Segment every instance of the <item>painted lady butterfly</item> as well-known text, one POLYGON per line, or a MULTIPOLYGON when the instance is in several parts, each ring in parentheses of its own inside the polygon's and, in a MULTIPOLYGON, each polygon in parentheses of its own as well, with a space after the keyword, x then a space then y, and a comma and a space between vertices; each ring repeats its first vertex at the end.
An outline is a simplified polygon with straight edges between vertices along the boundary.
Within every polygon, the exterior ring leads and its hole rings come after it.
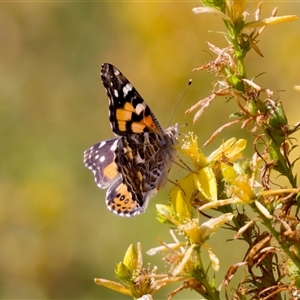
POLYGON ((96 183, 102 189, 108 188, 106 196, 106 204, 109 210, 120 216, 129 217, 142 213, 146 208, 150 198, 154 196, 158 190, 164 187, 167 182, 167 175, 170 169, 172 161, 175 155, 175 150, 174 146, 177 142, 178 132, 177 125, 163 130, 156 118, 148 106, 136 90, 121 72, 111 64, 103 63, 101 70, 101 77, 108 96, 109 104, 109 119, 112 130, 118 137, 95 144, 84 152, 84 163, 86 167, 93 171, 96 183))

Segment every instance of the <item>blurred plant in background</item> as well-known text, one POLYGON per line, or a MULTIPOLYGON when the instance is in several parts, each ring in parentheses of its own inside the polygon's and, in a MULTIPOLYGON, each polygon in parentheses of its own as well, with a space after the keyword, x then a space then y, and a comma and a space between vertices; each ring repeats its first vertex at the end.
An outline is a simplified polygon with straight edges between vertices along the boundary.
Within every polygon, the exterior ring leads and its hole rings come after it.
POLYGON ((223 48, 207 43, 215 59, 195 69, 211 72, 218 78, 211 95, 192 106, 186 113, 190 113, 198 108, 194 118, 195 123, 212 101, 224 96, 228 100, 235 101, 239 110, 231 116, 235 120, 219 128, 205 144, 211 142, 224 128, 240 123, 243 130, 250 129, 255 138, 253 145, 254 152, 251 158, 244 158, 242 153, 246 146, 246 140, 233 138, 222 143, 219 148, 206 157, 198 147, 197 133, 187 134, 179 149, 183 159, 188 158, 192 163, 192 168, 185 164, 190 173, 178 181, 171 191, 169 205, 157 205, 158 221, 172 227, 170 233, 174 241, 170 243, 160 241, 161 245, 148 251, 151 256, 161 252, 167 269, 165 273, 159 274, 157 268, 143 267, 141 246, 138 242, 137 250, 132 244, 128 249, 122 262, 117 265, 115 273, 119 283, 102 279, 95 279, 96 283, 136 299, 151 299, 154 293, 170 283, 181 282, 180 286, 168 295, 169 300, 184 289, 192 289, 206 299, 221 299, 220 292, 224 287, 227 299, 300 299, 300 226, 298 214, 300 204, 297 177, 294 170, 295 161, 291 161, 290 154, 297 146, 290 135, 300 128, 299 122, 293 126, 289 125, 281 102, 275 99, 276 92, 259 86, 254 79, 248 79, 244 60, 249 51, 253 50, 261 57, 262 53, 258 46, 258 39, 267 26, 297 19, 296 15, 276 17, 277 9, 274 10, 269 18, 260 19, 262 4, 258 5, 253 21, 247 22, 248 14, 245 10, 248 1, 202 0, 204 7, 195 8, 194 13, 207 13, 215 15, 223 19, 226 30, 222 35, 228 41, 228 46, 223 48), (247 249, 240 261, 225 270, 209 243, 209 239, 213 234, 218 235, 221 227, 232 232, 232 239, 226 246, 234 250, 237 239, 247 244, 247 249), (239 267, 244 269, 244 275, 240 277, 238 286, 229 286, 239 267), (212 272, 224 272, 224 280, 218 284, 214 276, 208 275, 212 272), (287 178, 288 186, 280 187, 276 180, 278 176, 287 178), (209 262, 206 266, 203 258, 204 253, 208 254, 209 262))

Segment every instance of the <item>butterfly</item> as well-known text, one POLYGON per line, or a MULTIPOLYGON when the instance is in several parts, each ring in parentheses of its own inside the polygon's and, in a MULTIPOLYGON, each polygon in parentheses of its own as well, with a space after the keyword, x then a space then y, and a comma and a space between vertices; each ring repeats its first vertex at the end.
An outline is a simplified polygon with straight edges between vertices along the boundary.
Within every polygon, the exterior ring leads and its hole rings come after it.
POLYGON ((130 217, 137 215, 145 211, 149 201, 167 182, 167 176, 176 154, 175 145, 177 144, 178 132, 177 124, 164 130, 159 123, 147 104, 128 80, 117 68, 107 62, 101 65, 101 78, 109 100, 109 119, 112 130, 116 136, 115 138, 100 142, 87 149, 84 153, 84 165, 93 172, 97 186, 102 189, 108 188, 106 195, 106 204, 109 210, 119 216, 130 217))

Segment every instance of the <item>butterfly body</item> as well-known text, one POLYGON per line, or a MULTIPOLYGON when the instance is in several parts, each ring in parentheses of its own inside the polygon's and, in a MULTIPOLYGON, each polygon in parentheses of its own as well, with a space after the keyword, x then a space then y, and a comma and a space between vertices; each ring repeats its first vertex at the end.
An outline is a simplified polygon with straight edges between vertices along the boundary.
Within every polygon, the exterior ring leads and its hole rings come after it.
POLYGON ((106 196, 106 202, 107 206, 111 211, 120 216, 130 217, 142 213, 146 208, 150 198, 154 196, 158 190, 164 187, 167 181, 167 176, 174 158, 178 134, 177 125, 163 130, 156 118, 146 103, 131 84, 121 72, 112 65, 105 63, 101 69, 101 77, 109 99, 109 118, 112 130, 117 137, 109 140, 98 143, 86 150, 84 154, 84 160, 85 166, 93 171, 96 183, 101 188, 108 188, 106 196))

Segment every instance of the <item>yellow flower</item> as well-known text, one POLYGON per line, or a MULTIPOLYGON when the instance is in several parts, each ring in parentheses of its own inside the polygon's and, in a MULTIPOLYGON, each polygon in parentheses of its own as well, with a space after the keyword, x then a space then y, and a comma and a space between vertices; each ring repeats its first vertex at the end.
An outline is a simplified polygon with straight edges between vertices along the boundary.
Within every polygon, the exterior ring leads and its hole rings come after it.
POLYGON ((226 5, 227 15, 229 15, 230 16, 234 24, 235 24, 240 21, 244 21, 245 17, 244 16, 246 4, 246 1, 244 0, 234 0, 232 1, 228 0, 226 1, 226 5))
POLYGON ((234 215, 230 213, 226 213, 216 218, 212 218, 207 221, 203 223, 199 226, 199 220, 197 219, 193 219, 178 227, 178 230, 183 233, 188 239, 191 245, 192 244, 200 244, 204 242, 218 229, 227 222, 231 221, 234 215))
POLYGON ((246 23, 244 27, 246 28, 255 27, 253 28, 260 27, 261 27, 274 24, 297 20, 299 18, 295 15, 285 15, 287 16, 272 17, 266 18, 251 22, 246 23))
MULTIPOLYGON (((219 270, 219 261, 217 257, 214 253, 212 249, 205 241, 219 228, 227 222, 231 221, 234 215, 230 213, 226 213, 216 218, 212 218, 209 220, 203 223, 199 226, 198 219, 193 219, 185 224, 178 227, 179 232, 183 233, 187 238, 191 246, 188 251, 190 251, 199 245, 205 248, 208 252, 214 270, 217 271, 219 270)), ((191 257, 191 253, 188 253, 188 256, 186 253, 185 257, 187 256, 191 257)))
POLYGON ((182 217, 191 218, 192 216, 191 206, 198 207, 208 202, 218 202, 218 187, 217 183, 221 181, 221 168, 222 164, 230 166, 235 161, 242 156, 242 151, 245 149, 247 141, 243 139, 238 140, 232 138, 222 143, 220 147, 214 151, 206 158, 198 147, 197 138, 193 133, 189 133, 185 139, 181 149, 183 154, 192 160, 196 170, 194 171, 178 181, 178 183, 171 191, 170 196, 174 211, 182 217), (178 206, 177 202, 186 203, 184 213, 180 213, 179 207, 183 208, 183 205, 178 206))
POLYGON ((223 142, 221 146, 210 154, 207 159, 209 163, 216 161, 222 160, 225 157, 231 164, 242 156, 242 151, 246 148, 247 142, 245 139, 242 139, 236 140, 236 138, 231 138, 224 142, 223 142))
POLYGON ((194 272, 199 266, 199 249, 200 247, 204 247, 207 251, 212 264, 213 269, 218 272, 219 268, 219 261, 212 249, 206 242, 214 232, 227 222, 231 221, 234 215, 230 213, 226 213, 216 218, 212 218, 199 226, 199 220, 195 218, 188 220, 177 227, 179 234, 185 236, 188 242, 184 243, 177 240, 173 231, 171 231, 175 243, 170 243, 168 244, 162 243, 163 245, 149 250, 147 253, 150 255, 154 255, 160 252, 169 252, 169 254, 164 255, 170 266, 172 276, 186 276, 194 272))
POLYGON ((189 132, 183 141, 183 145, 181 146, 181 150, 184 155, 191 159, 197 169, 200 168, 207 166, 208 162, 206 158, 199 148, 198 147, 198 137, 194 135, 194 133, 193 132, 189 132))
MULTIPOLYGON (((116 276, 120 282, 116 282, 100 278, 95 278, 95 283, 115 291, 119 293, 135 297, 133 298, 151 299, 151 295, 152 295, 167 284, 169 282, 160 278, 157 282, 155 279, 157 275, 155 273, 157 268, 155 267, 151 270, 149 268, 143 268, 143 263, 141 249, 141 245, 139 242, 137 245, 137 252, 133 245, 130 245, 125 254, 123 261, 118 264, 115 271, 116 276)), ((164 276, 168 278, 167 274, 164 276)))

